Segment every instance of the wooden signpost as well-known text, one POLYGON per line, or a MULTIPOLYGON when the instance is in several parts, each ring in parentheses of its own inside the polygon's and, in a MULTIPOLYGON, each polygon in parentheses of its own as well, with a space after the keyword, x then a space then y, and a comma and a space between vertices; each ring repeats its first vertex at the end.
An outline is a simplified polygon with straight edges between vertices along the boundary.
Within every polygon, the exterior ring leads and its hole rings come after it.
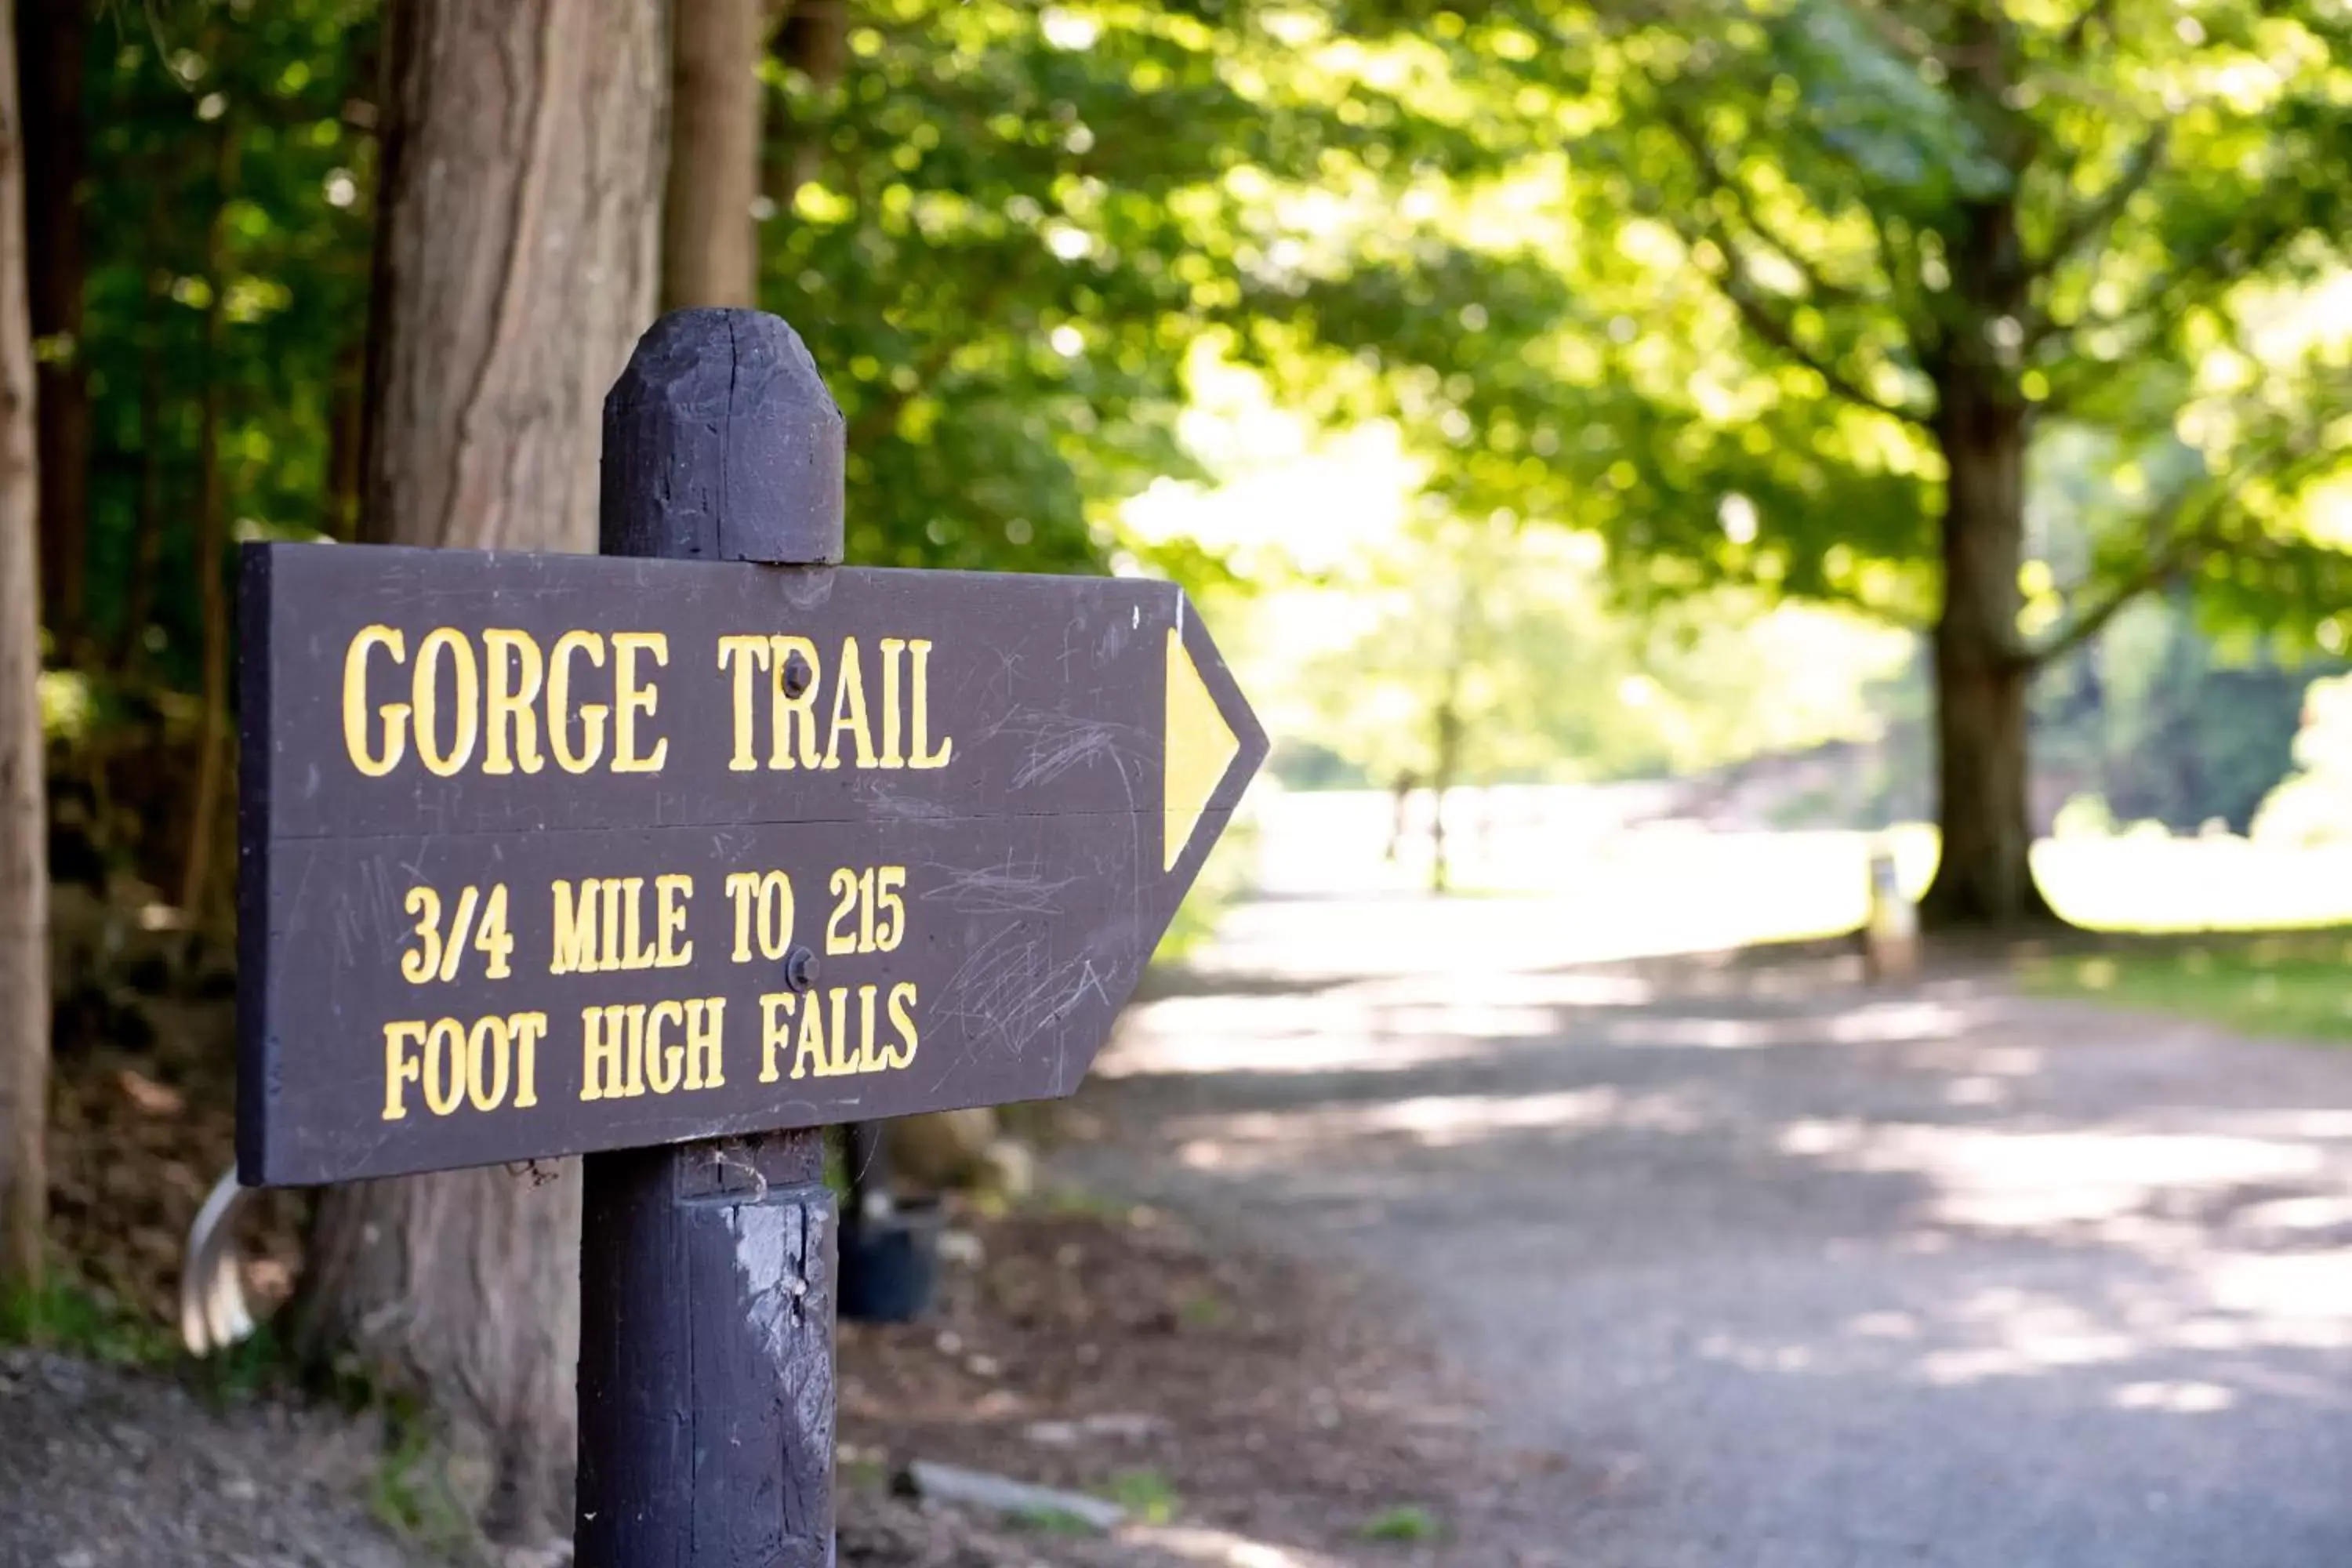
POLYGON ((834 1202, 821 1181, 824 1125, 1066 1094, 1076 1087, 1265 750, 1265 740, 1180 590, 1156 582, 841 568, 842 422, 798 338, 780 320, 744 310, 666 316, 647 334, 605 405, 601 557, 257 544, 242 572, 239 1175, 248 1184, 304 1184, 585 1153, 578 1553, 583 1566, 826 1563, 831 1550, 834 1202))

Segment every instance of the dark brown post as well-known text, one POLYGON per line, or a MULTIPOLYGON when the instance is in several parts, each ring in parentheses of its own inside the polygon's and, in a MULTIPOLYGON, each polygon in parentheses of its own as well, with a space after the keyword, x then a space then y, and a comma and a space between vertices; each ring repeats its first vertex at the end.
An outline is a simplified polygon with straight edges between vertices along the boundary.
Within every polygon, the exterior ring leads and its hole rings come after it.
MULTIPOLYGON (((576 1563, 583 1568, 819 1568, 833 1562, 836 1211, 823 1177, 823 1131, 812 1129, 587 1156, 583 1233, 576 1563)), ((644 337, 604 404, 600 538, 603 554, 811 566, 838 563, 843 553, 844 423, 802 341, 781 319, 747 310, 684 310, 663 317, 644 337)), ((794 952, 789 984, 813 984, 814 960, 794 952)))

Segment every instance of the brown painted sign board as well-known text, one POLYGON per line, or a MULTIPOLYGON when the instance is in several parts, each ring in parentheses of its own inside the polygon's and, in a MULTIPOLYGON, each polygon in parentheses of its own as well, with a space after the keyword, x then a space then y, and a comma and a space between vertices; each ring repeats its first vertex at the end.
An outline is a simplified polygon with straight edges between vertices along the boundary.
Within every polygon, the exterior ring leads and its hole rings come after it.
POLYGON ((239 1170, 247 1184, 302 1184, 539 1158, 1060 1095, 1076 1087, 1266 749, 1265 739, 1180 589, 1156 582, 267 543, 242 557, 239 1170))

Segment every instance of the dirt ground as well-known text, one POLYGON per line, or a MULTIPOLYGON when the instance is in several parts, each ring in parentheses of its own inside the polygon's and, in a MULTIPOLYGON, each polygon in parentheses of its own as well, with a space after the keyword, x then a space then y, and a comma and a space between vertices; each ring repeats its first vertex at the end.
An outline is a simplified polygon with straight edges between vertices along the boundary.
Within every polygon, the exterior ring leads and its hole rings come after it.
MULTIPOLYGON (((1373 1282, 1224 1246, 1159 1209, 1103 1205, 1050 1184, 1047 1194, 1009 1215, 961 1211, 949 1223, 939 1303, 921 1323, 842 1327, 840 1561, 880 1568, 1087 1568, 1108 1563, 1310 1568, 1334 1563, 1538 1564, 1555 1562, 1536 1500, 1575 1480, 1552 1458, 1496 1452, 1427 1348, 1435 1339, 1373 1282), (1055 1514, 1013 1521, 901 1496, 894 1481, 913 1459, 945 1462, 1122 1501, 1129 1521, 1109 1536, 1084 1533, 1055 1514)), ((413 1568, 465 1558, 436 1494, 429 1456, 399 1446, 373 1413, 332 1410, 286 1392, 282 1379, 173 1359, 171 1332, 178 1237, 229 1153, 228 1086, 194 1038, 176 1043, 61 1061, 57 1154, 58 1231, 85 1302, 64 1344, 5 1352, 0 1389, 0 1568, 110 1568, 114 1563, 413 1568)), ((252 1229, 257 1296, 281 1288, 299 1261, 299 1205, 274 1200, 252 1229)), ((549 1558, 517 1554, 508 1568, 540 1568, 549 1558)))
POLYGON ((1585 1483, 1554 1456, 1492 1448, 1478 1416, 1378 1282, 1220 1247, 1170 1215, 1141 1207, 1120 1214, 1035 1213, 977 1227, 984 1260, 950 1268, 934 1319, 916 1326, 845 1328, 841 1354, 845 1471, 865 1489, 912 1457, 945 1460, 1129 1502, 1137 1523, 1116 1542, 1045 1542, 1029 1532, 997 1556, 868 1554, 855 1507, 845 1508, 845 1558, 878 1563, 1134 1563, 1540 1564, 1565 1561, 1545 1522, 1550 1499, 1585 1483))

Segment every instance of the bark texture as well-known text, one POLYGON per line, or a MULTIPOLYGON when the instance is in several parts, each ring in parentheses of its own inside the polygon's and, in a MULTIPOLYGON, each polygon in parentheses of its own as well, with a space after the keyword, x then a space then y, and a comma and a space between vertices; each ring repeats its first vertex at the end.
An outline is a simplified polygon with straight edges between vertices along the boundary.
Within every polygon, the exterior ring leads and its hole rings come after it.
POLYGON ((2032 672, 2016 628, 2021 602, 2019 575, 2023 557, 2023 473, 2026 437, 2021 415, 1960 389, 1948 389, 1937 426, 1950 471, 1942 533, 1946 598, 1933 644, 1942 858, 1922 908, 1925 919, 1942 926, 2011 924, 2051 917, 2032 874, 2027 701, 2032 672))
POLYGON ((366 455, 366 536, 376 542, 482 548, 593 549, 596 531, 597 440, 603 397, 654 311, 668 74, 665 8, 648 0, 403 0, 388 16, 386 104, 366 455))
POLYGON ((43 615, 62 647, 78 646, 83 627, 89 407, 81 354, 85 251, 79 190, 83 168, 82 80, 89 8, 86 0, 35 0, 20 10, 12 29, 20 53, 24 151, 24 203, 29 246, 27 292, 32 336, 48 346, 37 368, 39 470, 39 548, 43 615))
MULTIPOLYGON (((601 402, 654 311, 668 79, 665 8, 647 0, 403 0, 387 16, 385 135, 365 438, 365 538, 404 544, 585 550, 595 542, 601 402)), ((576 1162, 533 1171, 477 1170, 335 1188, 319 1205, 299 1324, 313 1352, 352 1353, 373 1374, 423 1392, 488 1464, 483 1524, 499 1540, 534 1542, 569 1534, 575 1435, 580 1183, 576 1162)))
POLYGON ((478 1469, 482 1525, 497 1540, 530 1543, 568 1533, 576 1436, 573 1384, 578 1352, 578 1247, 582 1189, 577 1161, 524 1173, 492 1167, 331 1188, 320 1202, 313 1225, 301 1328, 318 1348, 350 1354, 366 1373, 391 1386, 419 1392, 454 1426, 457 1450, 478 1469))
POLYGON ((763 88, 757 74, 768 0, 694 0, 673 8, 673 113, 670 174, 665 198, 661 289, 663 308, 756 306, 757 284, 756 231, 751 208, 758 193, 763 88))
POLYGON ((214 901, 213 866, 231 826, 223 807, 229 763, 231 633, 227 584, 228 557, 227 500, 219 441, 226 379, 222 353, 229 278, 227 209, 238 188, 240 141, 234 116, 224 116, 215 128, 215 171, 218 203, 206 241, 206 274, 213 283, 205 322, 205 376, 199 409, 198 458, 199 477, 195 553, 202 628, 203 705, 195 784, 190 807, 179 906, 193 923, 203 924, 214 901))
POLYGON ((49 1059, 48 927, 43 755, 37 684, 40 666, 35 386, 26 289, 26 168, 15 45, 14 0, 0 0, 0 1285, 37 1286, 41 1279, 47 1210, 46 1128, 49 1059))
MULTIPOLYGON (((1966 205, 1948 246, 1955 310, 1941 339, 1925 358, 1938 395, 1933 431, 1947 464, 1946 508, 1941 522, 1944 599, 1934 647, 1941 850, 1938 870, 1920 906, 1923 921, 1937 926, 2002 926, 2049 921, 2053 914, 2033 880, 2030 859, 2028 698, 2034 667, 2018 626, 2024 541, 2025 461, 2033 408, 2019 389, 2015 346, 2032 281, 2011 199, 2005 195, 1966 205)), ((1989 104, 2002 101, 2001 53, 1974 23, 1965 78, 1989 104)), ((2023 149, 2007 147, 2012 164, 2022 166, 2023 149)))

